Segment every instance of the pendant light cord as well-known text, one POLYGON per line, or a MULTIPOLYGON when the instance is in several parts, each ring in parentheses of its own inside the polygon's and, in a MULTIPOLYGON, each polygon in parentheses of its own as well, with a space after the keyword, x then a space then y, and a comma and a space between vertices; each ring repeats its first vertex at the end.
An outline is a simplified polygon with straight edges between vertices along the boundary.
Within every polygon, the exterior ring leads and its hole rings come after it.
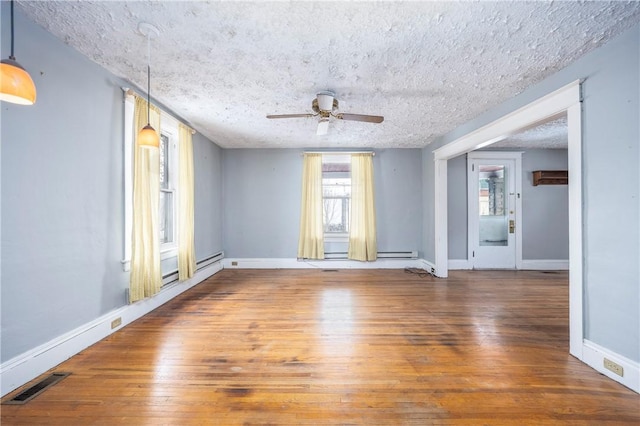
POLYGON ((148 74, 148 88, 147 92, 148 96, 148 116, 147 114, 148 121, 148 125, 150 125, 150 33, 147 34, 148 44, 147 54, 148 60, 147 68, 148 74))
POLYGON ((11 0, 10 6, 11 26, 11 52, 9 58, 10 59, 15 61, 14 50, 14 2, 15 1, 11 0))

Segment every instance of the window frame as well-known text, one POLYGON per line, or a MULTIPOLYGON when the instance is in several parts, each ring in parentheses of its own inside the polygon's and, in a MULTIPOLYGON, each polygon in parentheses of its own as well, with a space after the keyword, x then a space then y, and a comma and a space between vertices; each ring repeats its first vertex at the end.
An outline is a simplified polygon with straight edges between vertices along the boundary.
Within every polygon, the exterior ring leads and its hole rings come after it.
MULTIPOLYGON (((160 133, 168 138, 169 146, 167 152, 169 156, 168 167, 169 180, 167 189, 160 188, 160 192, 163 192, 172 194, 172 236, 171 241, 160 244, 160 255, 162 260, 177 256, 178 243, 177 238, 178 220, 177 207, 179 170, 178 151, 179 142, 178 123, 174 118, 162 111, 161 114, 161 126, 160 133)), ((159 213, 158 220, 163 220, 159 213)))
MULTIPOLYGON (((322 172, 323 196, 323 209, 325 198, 324 194, 325 178, 349 178, 349 185, 351 185, 351 174, 350 170, 351 162, 351 154, 322 154, 322 164, 348 164, 349 168, 348 172, 322 172), (336 176, 328 176, 326 175, 332 173, 336 176)), ((335 232, 327 231, 324 221, 324 210, 323 212, 323 234, 325 242, 336 243, 347 243, 349 240, 349 228, 344 232, 335 232)), ((349 191, 349 197, 338 197, 341 198, 349 198, 349 207, 350 209, 351 197, 351 191, 349 191)), ((350 217, 347 217, 347 226, 349 226, 350 217)), ((350 215, 350 210, 348 210, 347 215, 350 215)), ((329 198, 336 198, 334 197, 326 197, 329 198)))

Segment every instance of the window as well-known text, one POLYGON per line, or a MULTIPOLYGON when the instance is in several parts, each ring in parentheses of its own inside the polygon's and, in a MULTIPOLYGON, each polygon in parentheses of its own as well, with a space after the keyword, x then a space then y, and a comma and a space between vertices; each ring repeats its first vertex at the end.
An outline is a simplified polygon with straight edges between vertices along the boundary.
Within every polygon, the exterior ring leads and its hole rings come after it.
MULTIPOLYGON (((176 119, 161 111, 160 177, 159 212, 159 232, 161 259, 165 259, 177 256, 177 240, 178 220, 176 207, 178 198, 178 146, 179 140, 178 123, 176 119)), ((125 192, 125 203, 124 208, 125 220, 124 235, 125 243, 122 263, 124 271, 129 271, 132 251, 133 193, 133 169, 135 134, 134 112, 135 97, 132 92, 126 91, 125 96, 124 170, 125 192)))
POLYGON ((160 247, 162 259, 175 255, 175 250, 177 246, 177 240, 176 236, 177 224, 176 206, 178 181, 178 164, 177 157, 178 133, 177 126, 173 119, 163 114, 161 124, 161 134, 159 151, 160 163, 159 175, 160 183, 159 206, 159 216, 158 214, 159 228, 160 247))
POLYGON ((323 193, 323 219, 325 238, 338 237, 347 237, 349 230, 351 191, 350 160, 350 155, 323 155, 323 171, 322 175, 323 193))

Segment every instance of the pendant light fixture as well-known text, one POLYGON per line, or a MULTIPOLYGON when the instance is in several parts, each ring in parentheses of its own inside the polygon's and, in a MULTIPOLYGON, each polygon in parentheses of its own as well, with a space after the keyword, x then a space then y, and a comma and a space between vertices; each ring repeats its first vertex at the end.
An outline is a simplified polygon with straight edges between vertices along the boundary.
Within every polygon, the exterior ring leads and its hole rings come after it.
POLYGON ((10 8, 11 32, 11 46, 9 59, 5 59, 0 62, 0 100, 21 105, 33 105, 36 100, 36 89, 32 79, 26 70, 15 60, 14 51, 14 2, 11 0, 10 8))
POLYGON ((140 146, 159 147, 159 137, 157 132, 150 124, 150 40, 152 35, 157 36, 159 33, 158 29, 153 25, 143 22, 138 25, 138 29, 142 34, 147 36, 147 61, 148 59, 147 68, 147 118, 148 122, 146 126, 141 129, 138 135, 138 145, 140 146))

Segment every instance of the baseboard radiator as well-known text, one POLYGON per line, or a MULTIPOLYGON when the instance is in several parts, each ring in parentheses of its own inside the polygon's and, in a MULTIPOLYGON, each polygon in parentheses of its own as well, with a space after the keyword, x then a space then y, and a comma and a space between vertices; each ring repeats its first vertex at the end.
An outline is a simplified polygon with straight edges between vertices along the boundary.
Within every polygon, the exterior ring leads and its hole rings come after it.
MULTIPOLYGON (((418 255, 417 251, 389 251, 387 252, 377 252, 377 259, 417 259, 418 255)), ((324 252, 324 259, 329 260, 348 260, 348 252, 324 252)))
MULTIPOLYGON (((221 261, 224 257, 224 253, 225 252, 221 251, 217 253, 204 259, 200 260, 196 262, 196 272, 202 269, 207 267, 212 264, 221 261)), ((176 270, 163 275, 163 286, 173 283, 178 281, 178 271, 176 270)))
MULTIPOLYGON (((221 261, 224 257, 224 252, 222 251, 213 255, 201 260, 196 262, 196 272, 200 271, 201 269, 205 268, 214 263, 221 261)), ((162 285, 163 287, 178 281, 179 275, 177 270, 166 273, 163 276, 163 281, 162 285)), ((125 295, 124 299, 126 305, 130 304, 129 293, 128 287, 125 291, 125 295)))

